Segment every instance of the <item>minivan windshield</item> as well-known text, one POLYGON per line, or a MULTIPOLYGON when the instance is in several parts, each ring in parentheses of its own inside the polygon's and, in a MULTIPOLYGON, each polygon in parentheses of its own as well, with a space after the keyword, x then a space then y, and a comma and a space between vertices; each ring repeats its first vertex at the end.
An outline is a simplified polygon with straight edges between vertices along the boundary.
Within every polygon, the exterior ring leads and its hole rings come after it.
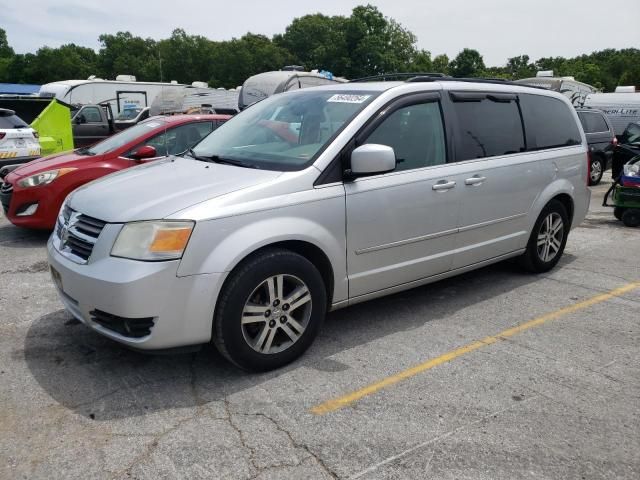
POLYGON ((149 119, 120 132, 90 147, 78 150, 78 153, 90 155, 101 155, 113 151, 146 134, 160 126, 166 123, 160 119, 149 119))
POLYGON ((193 148, 193 154, 196 158, 225 162, 247 167, 281 171, 301 170, 314 161, 316 157, 347 124, 378 95, 378 92, 366 91, 343 91, 311 88, 306 90, 275 95, 264 100, 243 111, 216 130, 193 148))

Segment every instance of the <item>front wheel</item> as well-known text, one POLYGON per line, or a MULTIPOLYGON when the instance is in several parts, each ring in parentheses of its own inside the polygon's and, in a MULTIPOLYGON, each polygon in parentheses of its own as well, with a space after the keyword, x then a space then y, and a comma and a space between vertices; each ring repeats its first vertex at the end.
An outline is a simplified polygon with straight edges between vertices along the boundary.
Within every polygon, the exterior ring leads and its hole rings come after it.
POLYGON ((522 266, 529 271, 536 273, 542 273, 550 270, 557 264, 561 257, 567 241, 570 224, 566 210, 563 204, 556 200, 551 200, 545 207, 540 214, 534 226, 525 252, 520 259, 522 266))
POLYGON ((305 258, 291 251, 279 249, 269 249, 247 260, 232 272, 221 293, 215 315, 213 336, 216 347, 226 358, 243 369, 253 371, 265 371, 280 367, 294 360, 308 348, 316 336, 324 319, 327 301, 326 291, 322 277, 313 264, 305 258))
POLYGON ((595 157, 591 162, 590 166, 589 185, 592 186, 599 184, 602 178, 604 171, 604 166, 603 162, 601 158, 595 157))

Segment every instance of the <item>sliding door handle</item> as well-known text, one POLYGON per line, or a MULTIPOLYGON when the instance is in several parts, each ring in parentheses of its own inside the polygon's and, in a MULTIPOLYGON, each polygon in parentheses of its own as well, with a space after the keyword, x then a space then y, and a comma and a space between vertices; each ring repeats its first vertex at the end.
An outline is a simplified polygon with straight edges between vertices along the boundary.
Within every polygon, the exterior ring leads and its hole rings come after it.
POLYGON ((478 185, 482 184, 486 179, 486 177, 477 175, 474 176, 465 180, 465 185, 471 186, 478 185))
POLYGON ((451 189, 455 187, 456 183, 455 181, 450 181, 442 180, 431 186, 433 187, 431 188, 436 191, 443 191, 451 189))

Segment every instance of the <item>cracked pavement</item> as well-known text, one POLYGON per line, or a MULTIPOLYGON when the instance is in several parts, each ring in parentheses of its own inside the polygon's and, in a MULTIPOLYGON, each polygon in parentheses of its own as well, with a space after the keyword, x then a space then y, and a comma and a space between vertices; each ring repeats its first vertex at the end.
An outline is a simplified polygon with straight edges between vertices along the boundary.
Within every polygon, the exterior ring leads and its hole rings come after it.
POLYGON ((197 353, 155 356, 132 352, 94 333, 65 313, 51 284, 45 260, 46 234, 21 230, 0 219, 0 478, 131 479, 410 479, 423 478, 446 479, 636 479, 640 475, 640 290, 635 290, 558 319, 463 356, 366 397, 344 409, 320 416, 310 413, 310 408, 481 338, 640 279, 640 230, 624 228, 600 202, 607 183, 594 188, 591 212, 582 226, 572 232, 561 265, 547 275, 531 276, 506 263, 329 314, 322 333, 308 353, 284 369, 263 374, 248 374, 235 368, 209 347, 197 353))

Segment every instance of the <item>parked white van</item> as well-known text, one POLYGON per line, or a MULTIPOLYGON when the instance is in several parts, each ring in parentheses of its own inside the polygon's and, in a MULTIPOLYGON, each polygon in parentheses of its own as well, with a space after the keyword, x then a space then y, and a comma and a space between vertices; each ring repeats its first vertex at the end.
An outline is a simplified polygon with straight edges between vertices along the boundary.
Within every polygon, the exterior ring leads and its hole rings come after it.
POLYGON ((628 125, 631 123, 640 121, 640 92, 629 92, 625 93, 595 93, 587 96, 584 103, 584 107, 594 108, 603 111, 613 126, 616 136, 621 136, 628 125))
POLYGON ((327 311, 432 282, 516 256, 529 272, 548 272, 561 258, 570 229, 581 223, 589 206, 587 143, 576 112, 567 98, 556 92, 500 82, 421 77, 405 82, 350 83, 303 89, 271 96, 238 114, 199 143, 187 156, 154 162, 105 177, 73 192, 62 207, 57 226, 47 245, 53 280, 66 310, 98 333, 136 349, 151 350, 213 342, 230 361, 248 370, 269 370, 283 365, 304 353, 318 333, 327 311))

